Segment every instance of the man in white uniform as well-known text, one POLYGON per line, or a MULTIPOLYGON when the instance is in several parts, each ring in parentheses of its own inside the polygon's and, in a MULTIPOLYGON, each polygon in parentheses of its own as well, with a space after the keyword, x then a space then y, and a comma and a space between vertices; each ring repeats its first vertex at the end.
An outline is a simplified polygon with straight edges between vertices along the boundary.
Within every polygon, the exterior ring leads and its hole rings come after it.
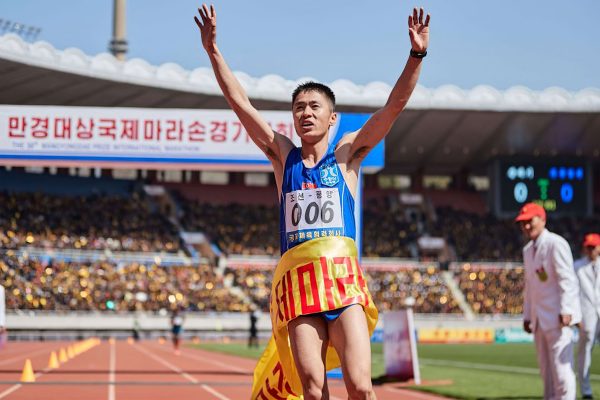
POLYGON ((525 235, 529 240, 523 250, 525 273, 524 316, 524 330, 529 333, 533 332, 539 366, 544 385, 544 399, 574 400, 576 396, 576 379, 571 365, 573 358, 573 331, 571 326, 581 322, 581 312, 577 277, 573 268, 573 257, 569 246, 564 238, 546 229, 546 213, 542 207, 534 203, 524 205, 516 219, 525 235))
POLYGON ((590 372, 592 349, 600 328, 599 320, 600 310, 600 281, 599 277, 600 271, 600 235, 595 233, 590 233, 585 236, 583 244, 583 249, 585 256, 576 261, 574 266, 580 285, 580 294, 582 314, 582 324, 580 332, 578 364, 579 382, 583 399, 592 399, 592 389, 590 383, 590 372))

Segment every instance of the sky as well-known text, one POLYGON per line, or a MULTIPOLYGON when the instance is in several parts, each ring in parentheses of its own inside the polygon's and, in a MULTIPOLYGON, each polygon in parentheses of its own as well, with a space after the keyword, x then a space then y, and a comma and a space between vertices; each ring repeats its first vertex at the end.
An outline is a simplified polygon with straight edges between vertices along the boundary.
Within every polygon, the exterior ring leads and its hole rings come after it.
MULTIPOLYGON (((308 77, 327 83, 346 78, 360 86, 377 80, 393 85, 402 70, 410 49, 406 19, 414 6, 421 6, 431 14, 430 43, 419 83, 429 89, 451 84, 467 90, 479 85, 487 85, 503 90, 520 85, 536 90, 559 87, 575 92, 589 87, 600 88, 600 1, 596 0, 423 0, 419 2, 376 0, 370 2, 351 0, 255 0, 214 0, 217 13, 217 43, 231 68, 257 78, 272 73, 293 81, 308 77)), ((154 65, 177 63, 187 70, 210 66, 202 47, 198 31, 193 19, 200 2, 189 0, 127 0, 127 39, 129 43, 128 58, 142 58, 154 65)), ((36 26, 42 29, 38 39, 47 41, 60 50, 75 47, 92 56, 106 51, 112 35, 113 0, 0 0, 0 19, 36 26)))

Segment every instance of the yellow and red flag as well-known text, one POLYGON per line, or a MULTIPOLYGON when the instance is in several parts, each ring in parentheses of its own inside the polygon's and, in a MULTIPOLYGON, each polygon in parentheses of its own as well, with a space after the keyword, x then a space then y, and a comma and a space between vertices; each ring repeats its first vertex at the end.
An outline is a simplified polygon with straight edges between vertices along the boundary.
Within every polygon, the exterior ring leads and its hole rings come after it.
MULTIPOLYGON (((353 304, 361 304, 364 310, 370 335, 372 334, 378 319, 378 313, 368 290, 366 281, 358 262, 355 242, 349 237, 323 237, 305 242, 287 251, 282 257, 275 271, 272 285, 270 311, 273 330, 273 335, 255 369, 251 400, 282 400, 299 399, 302 394, 302 387, 290 348, 287 323, 296 317, 333 310, 353 304)), ((329 345, 326 357, 326 370, 340 367, 340 360, 334 348, 329 345)))

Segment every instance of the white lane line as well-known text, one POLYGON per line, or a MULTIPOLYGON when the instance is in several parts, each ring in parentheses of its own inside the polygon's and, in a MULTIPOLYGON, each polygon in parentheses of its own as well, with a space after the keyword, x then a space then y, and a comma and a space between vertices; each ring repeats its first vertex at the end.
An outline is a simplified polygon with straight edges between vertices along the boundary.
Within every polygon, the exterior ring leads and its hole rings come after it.
MULTIPOLYGON (((0 399, 1 399, 7 396, 17 390, 23 386, 22 384, 16 384, 11 387, 0 394, 0 399)), ((47 368, 40 372, 35 374, 34 376, 36 380, 50 370, 47 368)))
POLYGON ((33 358, 33 357, 43 353, 50 353, 56 350, 46 349, 41 349, 43 350, 39 350, 28 353, 22 354, 21 355, 0 361, 0 365, 7 364, 11 362, 16 361, 22 360, 23 361, 28 358, 33 358))
MULTIPOLYGON (((226 369, 227 370, 243 373, 253 373, 253 370, 240 368, 236 367, 232 365, 214 360, 211 360, 206 358, 191 354, 187 351, 182 353, 179 355, 185 357, 197 360, 210 363, 226 369)), ((154 348, 164 352, 169 352, 169 350, 156 346, 151 346, 154 348)))
MULTIPOLYGON (((243 373, 253 373, 253 370, 250 370, 236 367, 226 363, 221 362, 214 360, 207 360, 208 361, 212 364, 216 365, 231 371, 243 373)), ((202 358, 201 357, 185 354, 185 356, 198 360, 204 360, 202 361, 206 360, 202 358)))
POLYGON ((407 391, 410 391, 411 398, 413 398, 417 400, 425 400, 440 399, 443 397, 439 397, 432 394, 427 394, 419 392, 420 391, 406 389, 404 390, 394 388, 386 387, 386 390, 390 392, 406 394, 407 391))
MULTIPOLYGON (((232 371, 243 373, 253 373, 253 370, 245 369, 236 367, 229 364, 213 360, 212 360, 185 352, 180 355, 186 357, 196 360, 204 362, 208 362, 210 363, 232 371)), ((170 352, 167 350, 162 347, 156 346, 152 346, 152 347, 165 352, 170 352)), ((344 399, 333 396, 330 393, 330 399, 333 400, 344 400, 344 399)))
POLYGON ((0 347, 3 355, 12 357, 16 354, 22 354, 24 350, 31 351, 38 351, 42 348, 47 348, 48 343, 43 344, 38 342, 26 345, 22 345, 22 343, 32 343, 30 342, 9 342, 4 345, 4 348, 0 347))
MULTIPOLYGON (((4 398, 10 394, 17 390, 23 386, 23 384, 16 384, 14 385, 3 392, 0 393, 0 399, 4 398)), ((42 370, 42 371, 35 374, 34 376, 36 380, 40 377, 47 373, 51 369, 47 367, 42 370)), ((44 349, 33 353, 28 353, 30 356, 34 354, 37 354, 48 351, 48 349, 44 349)), ((54 351, 56 350, 52 350, 50 351, 54 351)), ((23 356, 19 357, 22 358, 23 356)), ((25 357, 28 358, 30 357, 25 357)))
MULTIPOLYGON (((192 376, 182 370, 176 366, 172 364, 160 357, 154 354, 140 346, 134 346, 134 348, 152 358, 175 372, 180 374, 189 381, 195 383, 199 383, 199 381, 192 376)), ((231 399, 214 390, 214 389, 209 386, 205 384, 199 385, 206 391, 210 393, 221 400, 231 400, 231 399)))
POLYGON ((0 394, 0 399, 1 399, 12 393, 17 390, 22 386, 21 384, 17 384, 15 385, 1 393, 0 394))
POLYGON ((15 385, 11 387, 10 387, 0 394, 0 399, 2 399, 4 398, 13 392, 18 389, 22 386, 24 386, 19 383, 15 385))
POLYGON ((207 385, 206 384, 202 384, 201 387, 221 400, 230 400, 229 398, 221 394, 213 389, 207 385))
POLYGON ((115 382, 116 378, 115 374, 116 364, 116 347, 115 342, 111 341, 110 344, 109 372, 109 377, 108 382, 109 380, 108 393, 108 400, 115 400, 115 382))
MULTIPOLYGON (((35 355, 49 351, 48 349, 44 349, 35 352, 29 353, 25 356, 21 355, 20 357, 6 360, 0 362, 1 365, 7 362, 13 361, 16 359, 23 359, 24 356, 25 359, 30 358, 35 354, 35 355)), ((23 386, 22 384, 16 384, 11 387, 0 393, 0 399, 4 398, 10 394, 17 390, 23 386)), ((36 380, 50 370, 49 368, 45 368, 40 372, 36 373, 34 376, 36 380)))

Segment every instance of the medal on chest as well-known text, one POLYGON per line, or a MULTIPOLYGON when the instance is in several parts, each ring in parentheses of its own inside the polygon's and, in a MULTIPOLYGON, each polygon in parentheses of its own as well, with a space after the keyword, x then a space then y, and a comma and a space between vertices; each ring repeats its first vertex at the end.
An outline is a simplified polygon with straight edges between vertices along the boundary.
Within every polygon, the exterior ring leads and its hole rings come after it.
POLYGON ((547 273, 542 265, 539 268, 535 270, 536 274, 537 274, 538 278, 541 282, 543 282, 547 281, 548 277, 547 273))

